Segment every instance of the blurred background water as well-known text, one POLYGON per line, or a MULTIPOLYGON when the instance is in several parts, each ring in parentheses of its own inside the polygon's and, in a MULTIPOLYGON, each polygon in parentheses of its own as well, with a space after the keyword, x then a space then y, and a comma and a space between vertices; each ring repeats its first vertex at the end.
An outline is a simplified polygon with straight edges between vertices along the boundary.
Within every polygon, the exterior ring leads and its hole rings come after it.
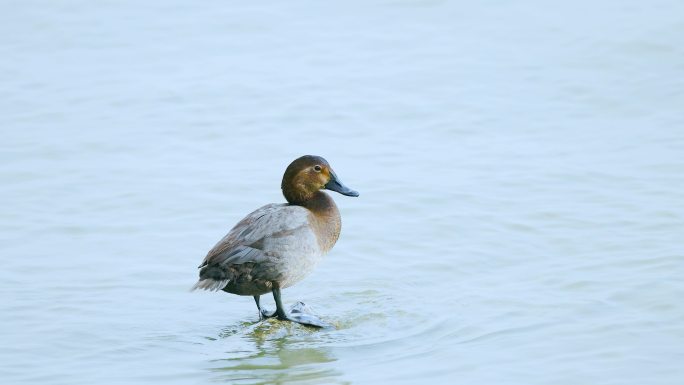
POLYGON ((348 2, 4 1, 0 5, 0 258, 0 378, 6 384, 241 383, 682 384, 684 369, 684 2, 671 0, 546 2, 537 0, 464 2, 408 1, 348 2), (188 293, 204 255, 241 217, 265 203, 282 201, 278 183, 287 164, 304 153, 326 156, 346 184, 362 193, 357 199, 335 195, 344 222, 341 240, 313 275, 283 293, 286 305, 302 299, 338 328, 321 331, 275 322, 259 323, 252 298, 212 293, 188 293))

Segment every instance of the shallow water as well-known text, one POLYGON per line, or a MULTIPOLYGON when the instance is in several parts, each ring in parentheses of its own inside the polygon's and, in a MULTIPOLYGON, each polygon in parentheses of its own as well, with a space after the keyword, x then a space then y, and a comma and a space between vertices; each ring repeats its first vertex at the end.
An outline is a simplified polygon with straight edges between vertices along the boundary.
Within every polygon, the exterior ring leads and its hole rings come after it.
POLYGON ((359 383, 680 384, 684 378, 684 113, 684 2, 615 1, 554 4, 540 1, 463 3, 431 1, 230 4, 216 1, 193 5, 171 2, 6 2, 0 5, 0 181, 0 254, 3 264, 0 274, 0 375, 3 383, 91 384, 96 383, 359 383), (344 223, 341 240, 314 274, 282 294, 287 305, 302 299, 337 329, 319 331, 275 321, 259 323, 252 298, 189 291, 204 253, 244 215, 265 203, 282 201, 278 185, 286 164, 306 152, 326 156, 346 184, 362 193, 358 199, 335 195, 344 223))

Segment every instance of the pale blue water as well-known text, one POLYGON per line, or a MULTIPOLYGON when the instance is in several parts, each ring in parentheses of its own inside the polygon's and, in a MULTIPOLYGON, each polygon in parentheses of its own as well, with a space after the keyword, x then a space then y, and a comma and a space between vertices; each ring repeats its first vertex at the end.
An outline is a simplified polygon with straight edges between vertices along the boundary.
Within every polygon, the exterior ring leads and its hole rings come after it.
POLYGON ((0 258, 0 378, 2 383, 81 384, 187 383, 520 384, 682 384, 684 373, 684 2, 668 0, 648 2, 442 2, 436 1, 241 3, 6 1, 0 5, 0 258), (338 328, 321 332, 282 323, 259 324, 252 298, 212 293, 188 293, 203 255, 243 216, 263 204, 282 201, 278 183, 289 161, 308 152, 326 157, 346 184, 362 193, 359 198, 335 197, 344 217, 342 238, 322 265, 304 281, 282 293, 287 304, 303 300, 338 328))

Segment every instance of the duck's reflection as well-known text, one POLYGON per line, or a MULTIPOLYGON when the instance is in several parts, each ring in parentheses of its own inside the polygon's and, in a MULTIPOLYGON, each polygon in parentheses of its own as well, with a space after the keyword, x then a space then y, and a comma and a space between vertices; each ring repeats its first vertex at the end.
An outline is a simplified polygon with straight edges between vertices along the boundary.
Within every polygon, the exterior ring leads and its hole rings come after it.
POLYGON ((236 344, 231 344, 234 349, 225 353, 226 357, 211 360, 209 370, 216 374, 215 380, 243 384, 281 384, 294 382, 299 383, 339 383, 341 372, 336 370, 333 363, 337 360, 332 354, 329 348, 319 347, 311 347, 317 344, 316 330, 292 323, 273 320, 269 321, 224 328, 218 336, 224 341, 234 340, 236 344))

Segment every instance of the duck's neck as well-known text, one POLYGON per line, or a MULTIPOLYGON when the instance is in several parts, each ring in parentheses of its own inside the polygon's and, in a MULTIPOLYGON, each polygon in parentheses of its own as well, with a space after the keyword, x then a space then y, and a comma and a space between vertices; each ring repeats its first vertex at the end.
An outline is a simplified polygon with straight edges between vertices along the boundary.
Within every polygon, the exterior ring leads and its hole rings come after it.
POLYGON ((332 248, 339 237, 341 229, 341 219, 339 211, 334 201, 329 195, 322 191, 317 191, 313 197, 300 205, 311 211, 319 245, 325 253, 332 248))

